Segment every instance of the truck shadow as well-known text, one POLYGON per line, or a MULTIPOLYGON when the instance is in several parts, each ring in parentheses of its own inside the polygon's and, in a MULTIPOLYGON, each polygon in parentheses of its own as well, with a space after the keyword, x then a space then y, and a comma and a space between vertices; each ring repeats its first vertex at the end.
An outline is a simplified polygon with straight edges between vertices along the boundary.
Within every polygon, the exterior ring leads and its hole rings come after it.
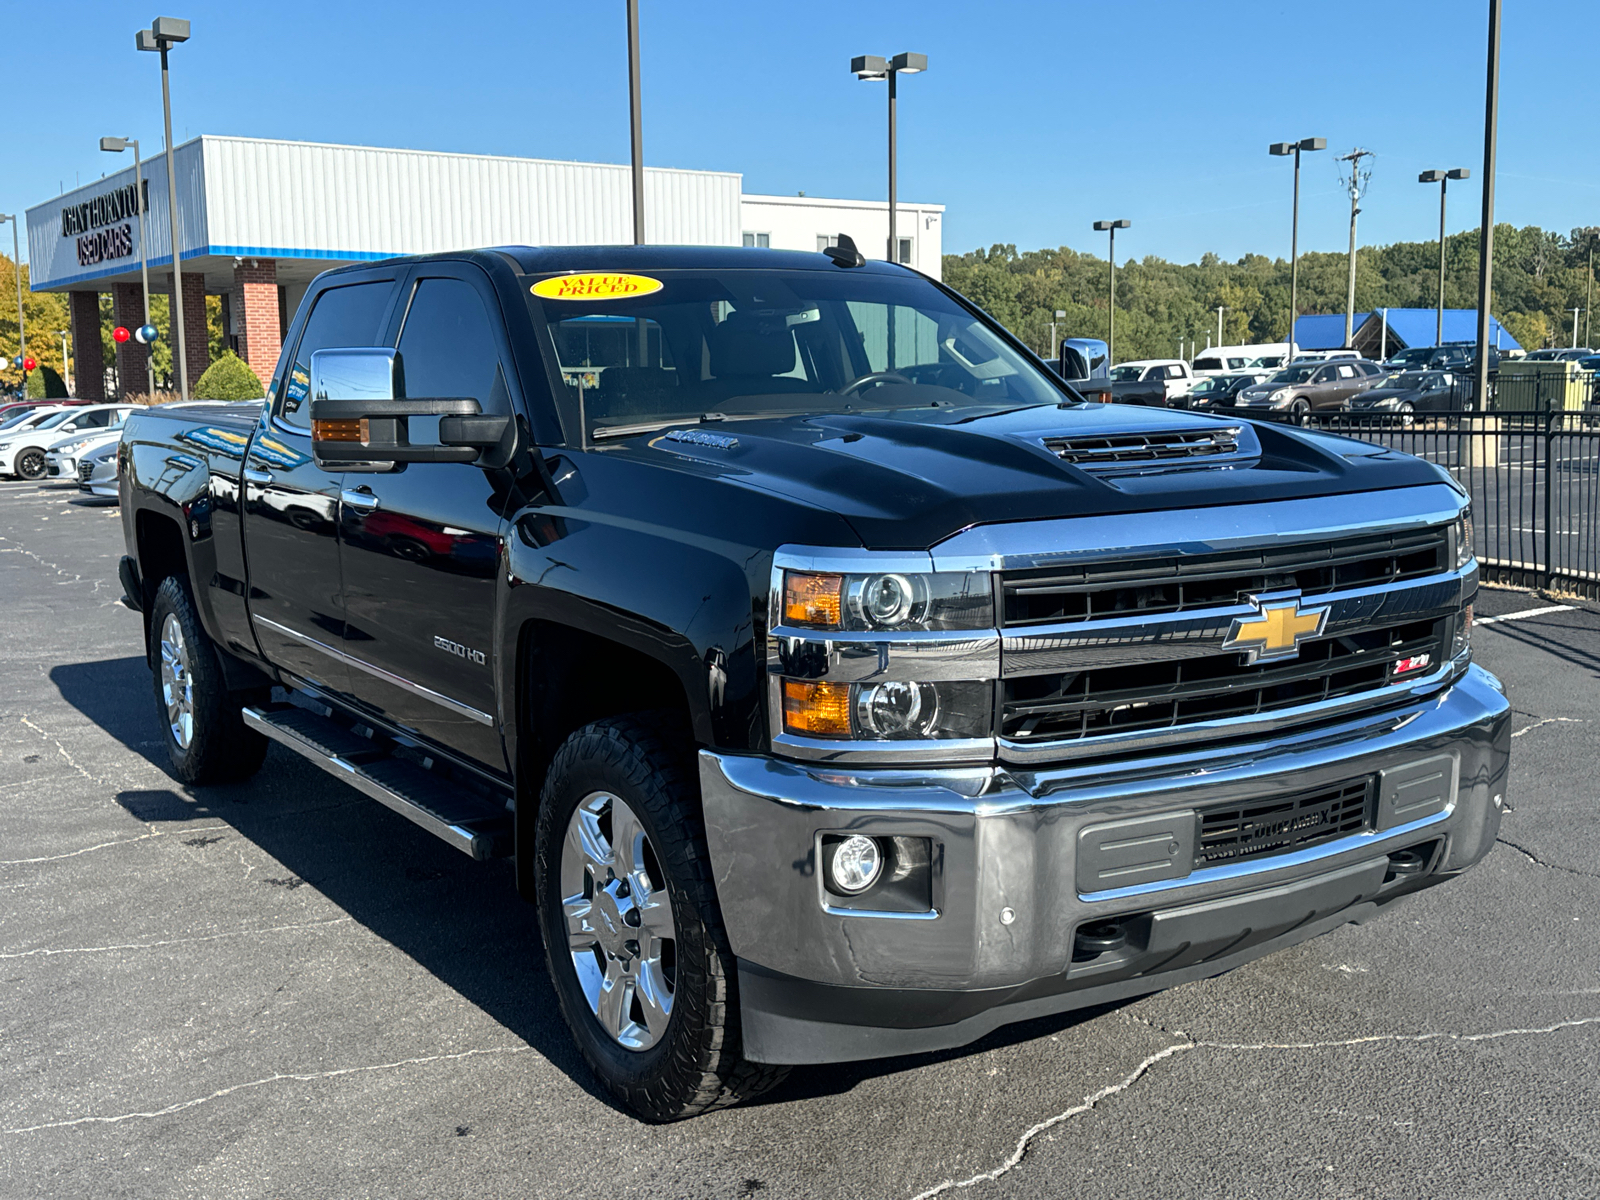
MULTIPOLYGON (((185 823, 222 823, 274 863, 249 874, 240 886, 257 889, 264 909, 281 890, 310 885, 358 923, 377 935, 524 1041, 598 1101, 619 1108, 595 1083, 565 1028, 548 978, 534 908, 518 896, 510 861, 476 863, 382 806, 362 796, 281 747, 273 744, 261 772, 241 784, 193 788, 181 786, 121 791, 115 799, 137 820, 181 836, 185 823)), ((166 763, 146 663, 140 656, 56 666, 49 675, 64 699, 133 752, 160 768, 166 763)), ((1005 1027, 966 1047, 905 1057, 795 1069, 783 1085, 752 1103, 760 1106, 842 1096, 867 1081, 1037 1038, 1071 1027, 1109 1010, 1106 1006, 1005 1027)), ((211 827, 189 844, 228 855, 228 834, 211 827)))

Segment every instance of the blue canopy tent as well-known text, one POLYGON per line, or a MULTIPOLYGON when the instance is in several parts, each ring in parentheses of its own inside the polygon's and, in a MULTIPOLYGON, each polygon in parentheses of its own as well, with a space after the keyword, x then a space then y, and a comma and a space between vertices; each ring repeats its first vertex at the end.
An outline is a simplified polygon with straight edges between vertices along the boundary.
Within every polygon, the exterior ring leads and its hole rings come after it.
MULTIPOLYGON (((1430 308, 1390 308, 1356 314, 1352 348, 1366 357, 1382 361, 1405 347, 1434 345, 1438 319, 1438 310, 1430 308)), ((1297 342, 1302 349, 1332 349, 1344 346, 1344 318, 1342 314, 1302 315, 1296 322, 1297 342)), ((1476 340, 1477 310, 1446 309, 1444 313, 1444 343, 1472 343, 1476 340)), ((1503 350, 1522 349, 1519 342, 1491 315, 1489 326, 1489 343, 1503 350)))

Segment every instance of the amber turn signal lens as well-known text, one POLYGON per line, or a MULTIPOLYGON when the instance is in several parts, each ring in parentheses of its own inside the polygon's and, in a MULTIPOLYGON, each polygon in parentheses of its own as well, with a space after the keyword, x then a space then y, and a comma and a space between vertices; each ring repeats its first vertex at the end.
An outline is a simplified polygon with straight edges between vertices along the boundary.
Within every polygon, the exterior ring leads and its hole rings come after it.
POLYGON ((816 683, 785 681, 783 703, 785 729, 790 732, 826 736, 847 736, 851 733, 850 710, 850 689, 848 684, 816 683))
POLYGON ((784 624, 837 629, 841 625, 844 576, 836 574, 820 574, 796 572, 786 572, 783 611, 784 624))
POLYGON ((347 420, 314 420, 312 433, 314 441, 329 442, 366 442, 365 420, 349 419, 347 420))

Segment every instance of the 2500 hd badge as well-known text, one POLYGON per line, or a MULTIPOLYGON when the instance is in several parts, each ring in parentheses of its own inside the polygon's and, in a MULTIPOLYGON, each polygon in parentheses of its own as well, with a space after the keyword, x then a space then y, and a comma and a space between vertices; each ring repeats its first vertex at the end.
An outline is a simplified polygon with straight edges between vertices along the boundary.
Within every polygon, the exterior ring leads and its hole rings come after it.
POLYGON ((756 1095, 798 1065, 961 1047, 1000 1025, 1196 981, 1368 915, 1470 869, 1493 846, 1508 783, 1509 707, 1498 682, 1471 661, 1472 608, 1478 580, 1467 495, 1436 465, 1306 428, 1087 401, 963 297, 906 267, 864 260, 846 238, 825 253, 662 247, 501 248, 341 267, 314 281, 289 329, 267 402, 139 409, 122 433, 123 589, 143 620, 171 773, 189 784, 250 775, 275 741, 477 859, 512 856, 520 893, 536 905, 546 965, 573 1039, 604 1088, 645 1120, 672 1121, 756 1095), (204 506, 209 536, 189 538, 187 516, 204 506))

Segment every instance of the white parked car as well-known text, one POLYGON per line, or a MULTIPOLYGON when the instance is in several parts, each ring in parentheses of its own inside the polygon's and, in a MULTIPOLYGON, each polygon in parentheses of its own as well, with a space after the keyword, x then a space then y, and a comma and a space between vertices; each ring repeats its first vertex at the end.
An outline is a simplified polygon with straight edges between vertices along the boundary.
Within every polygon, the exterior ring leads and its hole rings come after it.
POLYGON ((78 461, 77 476, 80 491, 99 497, 115 500, 119 498, 119 464, 118 449, 121 441, 119 436, 83 453, 78 461))
POLYGON ((115 419, 103 430, 71 433, 50 445, 45 452, 48 478, 76 479, 78 462, 89 452, 105 444, 119 441, 124 420, 120 417, 115 419))
POLYGON ((0 475, 36 480, 45 478, 48 469, 46 455, 50 447, 70 434, 104 431, 114 422, 120 423, 135 406, 104 404, 59 409, 31 425, 25 423, 11 430, 0 432, 0 475))
POLYGON ((1356 359, 1361 356, 1355 351, 1350 349, 1331 349, 1329 350, 1302 350, 1291 360, 1292 364, 1348 359, 1356 359))
POLYGON ((1234 374, 1249 370, 1274 370, 1282 364, 1290 352, 1289 343, 1264 343, 1243 345, 1208 347, 1196 355, 1192 363, 1193 374, 1201 377, 1234 374))

